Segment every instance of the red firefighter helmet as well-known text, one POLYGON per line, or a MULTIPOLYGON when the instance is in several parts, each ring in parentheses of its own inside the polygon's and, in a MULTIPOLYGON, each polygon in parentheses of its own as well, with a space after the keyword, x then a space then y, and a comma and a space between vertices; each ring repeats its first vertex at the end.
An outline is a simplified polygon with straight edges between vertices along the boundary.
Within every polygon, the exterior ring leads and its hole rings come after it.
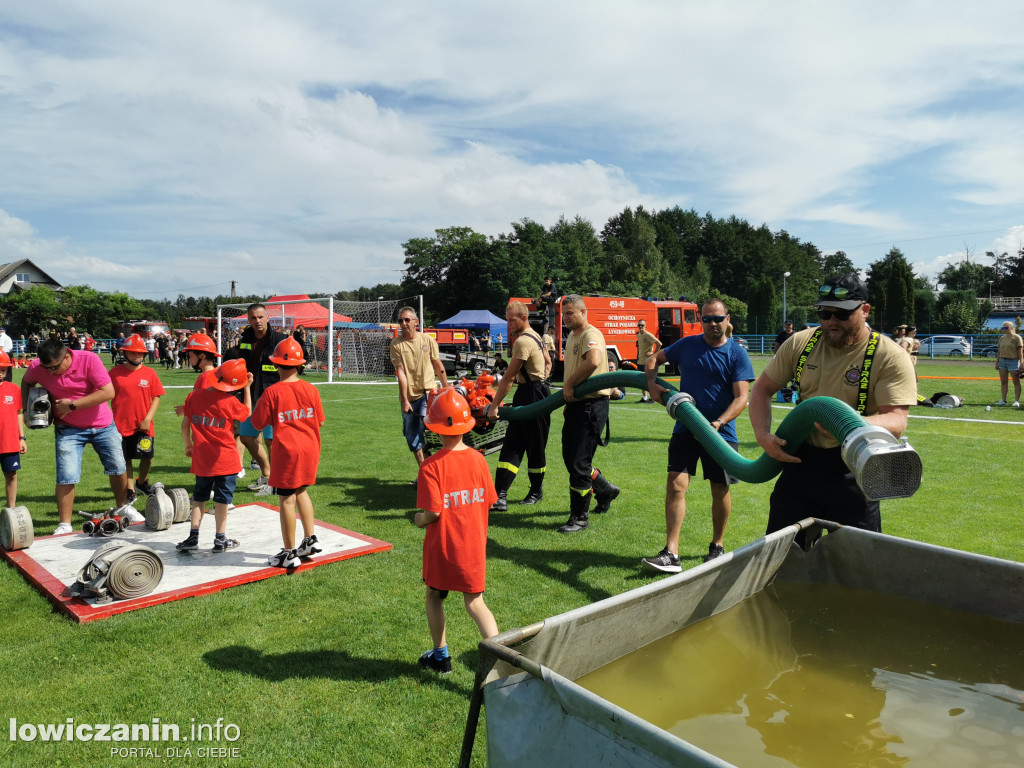
POLYGON ((306 363, 303 353, 302 347, 297 340, 289 336, 277 344, 270 359, 272 363, 283 366, 296 367, 303 365, 306 363))
POLYGON ((221 355, 217 351, 216 344, 213 339, 204 333, 199 332, 189 337, 183 350, 195 352, 205 352, 220 357, 221 355))
POLYGON ((0 369, 11 368, 13 365, 10 356, 4 351, 0 350, 0 369))
POLYGON ((212 385, 215 389, 227 392, 238 391, 247 385, 247 371, 244 359, 238 358, 225 361, 215 370, 216 380, 212 385))
POLYGON ((429 405, 425 422, 425 426, 432 431, 439 434, 450 435, 464 434, 472 429, 476 422, 470 413, 470 409, 466 399, 456 392, 453 386, 448 386, 441 390, 429 405))
POLYGON ((145 343, 139 334, 131 334, 125 341, 121 348, 121 352, 131 352, 145 354, 147 351, 145 343))

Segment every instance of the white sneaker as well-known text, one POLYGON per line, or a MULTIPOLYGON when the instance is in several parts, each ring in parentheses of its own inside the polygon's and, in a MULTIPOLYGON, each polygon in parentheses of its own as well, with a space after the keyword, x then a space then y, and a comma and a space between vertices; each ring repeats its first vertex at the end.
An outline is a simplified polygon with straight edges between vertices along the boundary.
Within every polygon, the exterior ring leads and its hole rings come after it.
POLYGON ((252 459, 249 464, 249 468, 255 470, 259 470, 260 468, 259 463, 254 459, 252 459))
POLYGON ((1000 400, 993 405, 998 406, 1006 406, 1007 404, 1005 400, 1000 400))
POLYGON ((250 484, 247 486, 248 490, 253 491, 259 491, 261 488, 268 487, 269 483, 269 479, 266 477, 261 475, 255 482, 250 484))
POLYGON ((1015 408, 1019 408, 1020 406, 1020 402, 1015 400, 1012 404, 1012 407, 1015 408))
POLYGON ((128 518, 129 522, 134 523, 141 522, 145 522, 146 517, 131 506, 127 504, 115 511, 114 514, 120 516, 128 518))
POLYGON ((274 488, 268 484, 263 484, 255 491, 254 495, 258 497, 263 496, 272 495, 276 492, 274 488))
POLYGON ((53 535, 62 535, 72 533, 74 532, 74 530, 70 523, 61 522, 54 530, 53 535))

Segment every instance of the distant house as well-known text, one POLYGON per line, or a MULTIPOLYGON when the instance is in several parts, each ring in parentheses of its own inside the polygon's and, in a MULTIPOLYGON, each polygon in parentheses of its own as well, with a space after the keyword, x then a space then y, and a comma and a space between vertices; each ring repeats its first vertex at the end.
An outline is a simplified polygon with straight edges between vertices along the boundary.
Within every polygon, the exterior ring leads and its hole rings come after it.
POLYGON ((18 261, 0 265, 0 296, 6 296, 13 292, 25 290, 37 285, 42 285, 57 291, 63 290, 63 286, 38 267, 29 259, 23 259, 18 261))

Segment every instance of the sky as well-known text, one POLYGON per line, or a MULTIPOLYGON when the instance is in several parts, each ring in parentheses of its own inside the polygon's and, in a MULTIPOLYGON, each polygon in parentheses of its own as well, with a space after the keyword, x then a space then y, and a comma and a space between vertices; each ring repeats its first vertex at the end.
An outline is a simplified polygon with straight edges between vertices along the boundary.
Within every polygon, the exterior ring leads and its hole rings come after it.
POLYGON ((783 230, 828 252, 844 250, 861 269, 898 246, 918 273, 931 277, 966 256, 986 264, 985 251, 1016 253, 1024 244, 1024 7, 1020 0, 891 2, 576 1, 349 3, 336 0, 213 0, 60 2, 0 0, 0 264, 28 257, 57 281, 150 298, 228 294, 233 280, 240 295, 331 292, 402 280, 403 242, 455 225, 496 237, 525 217, 550 227, 561 217, 584 217, 597 228, 627 207, 692 209, 783 230))

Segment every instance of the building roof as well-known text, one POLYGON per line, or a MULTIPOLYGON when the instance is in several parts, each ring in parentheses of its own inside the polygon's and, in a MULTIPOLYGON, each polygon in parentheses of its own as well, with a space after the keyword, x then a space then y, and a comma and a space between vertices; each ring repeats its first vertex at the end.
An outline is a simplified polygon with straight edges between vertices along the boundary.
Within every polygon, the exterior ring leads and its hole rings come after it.
MULTIPOLYGON (((59 291, 63 287, 59 282, 55 280, 30 259, 22 259, 17 261, 4 264, 0 264, 0 283, 14 273, 26 271, 26 267, 30 267, 35 272, 44 279, 32 282, 35 285, 44 285, 59 291)), ((19 284, 15 283, 15 290, 22 290, 19 284)))

